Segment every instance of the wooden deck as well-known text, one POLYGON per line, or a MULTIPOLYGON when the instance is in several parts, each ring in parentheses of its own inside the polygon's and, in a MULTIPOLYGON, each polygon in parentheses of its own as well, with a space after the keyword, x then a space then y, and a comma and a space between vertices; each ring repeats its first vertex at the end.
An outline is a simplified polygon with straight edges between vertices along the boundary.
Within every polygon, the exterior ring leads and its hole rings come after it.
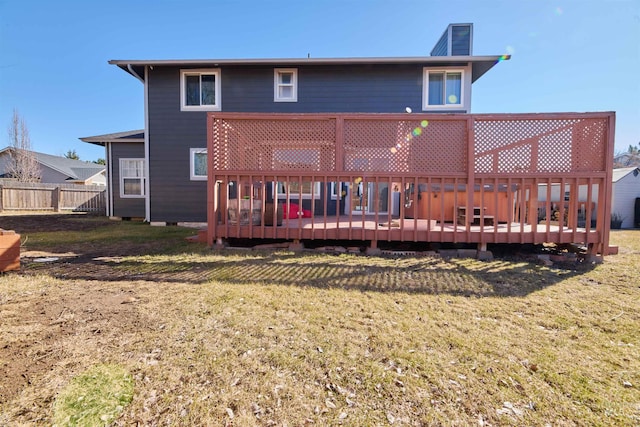
POLYGON ((419 242, 459 242, 485 244, 490 243, 531 243, 538 244, 548 242, 566 243, 579 242, 586 244, 597 243, 601 238, 600 232, 595 229, 561 227, 554 223, 545 224, 500 223, 494 226, 469 225, 465 227, 456 223, 443 223, 435 220, 391 218, 381 215, 346 215, 336 217, 320 218, 283 219, 281 225, 251 225, 229 224, 215 226, 216 235, 221 238, 241 238, 303 240, 341 240, 419 242))
POLYGON ((311 240, 350 240, 369 241, 374 248, 378 241, 479 243, 574 243, 587 245, 590 252, 607 255, 611 212, 612 163, 615 121, 615 113, 504 114, 484 115, 444 114, 290 114, 208 113, 208 245, 229 238, 311 240), (262 218, 275 217, 274 199, 280 205, 297 207, 313 218, 284 219, 281 225, 263 225, 262 218), (237 221, 243 205, 257 223, 250 226, 237 221), (351 216, 337 214, 352 211, 351 216))

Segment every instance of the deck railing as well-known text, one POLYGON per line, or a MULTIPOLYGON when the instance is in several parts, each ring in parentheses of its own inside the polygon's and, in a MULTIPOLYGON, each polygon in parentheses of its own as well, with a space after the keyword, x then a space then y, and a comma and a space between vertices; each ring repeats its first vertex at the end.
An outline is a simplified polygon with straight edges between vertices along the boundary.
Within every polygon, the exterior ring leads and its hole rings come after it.
POLYGON ((210 244, 225 238, 365 240, 375 247, 379 241, 498 243, 583 243, 592 251, 605 254, 608 248, 614 113, 488 115, 306 114, 302 115, 211 113, 208 122, 209 135, 208 240, 210 244))

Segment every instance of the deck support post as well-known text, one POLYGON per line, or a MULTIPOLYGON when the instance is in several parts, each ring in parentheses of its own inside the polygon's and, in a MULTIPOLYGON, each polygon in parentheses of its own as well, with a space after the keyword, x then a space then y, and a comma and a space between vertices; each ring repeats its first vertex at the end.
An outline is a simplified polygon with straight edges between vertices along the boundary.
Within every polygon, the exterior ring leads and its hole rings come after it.
POLYGON ((292 243, 289 244, 288 249, 295 252, 302 251, 304 248, 304 244, 298 239, 294 239, 292 243))
POLYGON ((477 251, 487 251, 487 244, 486 242, 484 243, 478 243, 477 251))
POLYGON ((372 255, 374 256, 379 255, 381 254, 381 250, 377 247, 377 240, 371 240, 371 243, 369 247, 367 248, 366 253, 368 255, 372 255))

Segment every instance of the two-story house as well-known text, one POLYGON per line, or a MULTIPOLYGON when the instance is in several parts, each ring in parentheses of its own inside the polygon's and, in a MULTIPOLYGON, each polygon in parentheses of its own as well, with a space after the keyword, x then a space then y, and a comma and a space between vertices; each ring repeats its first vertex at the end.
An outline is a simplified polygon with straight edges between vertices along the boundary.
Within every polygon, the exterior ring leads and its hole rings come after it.
POLYGON ((608 249, 612 159, 615 113, 471 114, 472 84, 509 55, 474 56, 472 24, 450 24, 427 57, 165 60, 109 60, 144 84, 145 129, 80 139, 106 146, 109 217, 140 217, 157 226, 182 222, 208 222, 207 243, 214 244, 230 238, 354 240, 369 242, 371 249, 380 241, 477 243, 481 250, 489 243, 584 243, 591 251, 605 254, 608 249), (559 188, 564 200, 554 200, 551 188, 559 188))
POLYGON ((499 62, 510 57, 502 55, 473 56, 473 24, 450 24, 428 56, 411 57, 349 58, 257 59, 163 60, 113 60, 109 61, 144 84, 145 130, 81 138, 83 141, 106 146, 109 179, 108 216, 121 217, 143 217, 151 223, 202 222, 207 218, 206 195, 206 178, 207 112, 296 113, 404 113, 408 111, 431 113, 469 113, 471 109, 472 84, 499 62))

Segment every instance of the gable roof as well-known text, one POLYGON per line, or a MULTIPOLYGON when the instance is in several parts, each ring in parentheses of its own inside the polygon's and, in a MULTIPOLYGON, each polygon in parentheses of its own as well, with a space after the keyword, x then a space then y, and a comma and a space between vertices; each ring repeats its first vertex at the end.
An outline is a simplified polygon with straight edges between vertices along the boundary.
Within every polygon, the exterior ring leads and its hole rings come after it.
POLYGON ((630 167, 626 168, 621 168, 613 169, 612 178, 612 182, 617 182, 626 176, 631 173, 634 173, 634 176, 637 176, 640 172, 640 168, 638 167, 630 167))
MULTIPOLYGON (((49 154, 31 151, 37 162, 68 177, 67 180, 72 181, 85 181, 105 171, 105 167, 106 166, 84 161, 71 159, 64 157, 51 155, 49 154)), ((0 150, 0 154, 14 150, 11 146, 0 150)))
POLYGON ((135 142, 144 143, 144 130, 140 130, 134 130, 108 134, 94 136, 84 137, 79 138, 81 141, 94 144, 103 146, 107 143, 120 142, 135 142))
POLYGON ((405 64, 412 64, 428 66, 457 66, 471 63, 472 69, 472 82, 474 82, 500 61, 511 59, 511 55, 495 55, 491 56, 453 56, 387 57, 362 57, 328 58, 284 58, 246 59, 201 59, 179 60, 109 60, 109 64, 115 65, 144 82, 144 70, 146 66, 155 66, 214 67, 227 65, 232 66, 249 66, 262 65, 278 67, 287 66, 320 65, 373 65, 390 64, 394 65, 405 64))

